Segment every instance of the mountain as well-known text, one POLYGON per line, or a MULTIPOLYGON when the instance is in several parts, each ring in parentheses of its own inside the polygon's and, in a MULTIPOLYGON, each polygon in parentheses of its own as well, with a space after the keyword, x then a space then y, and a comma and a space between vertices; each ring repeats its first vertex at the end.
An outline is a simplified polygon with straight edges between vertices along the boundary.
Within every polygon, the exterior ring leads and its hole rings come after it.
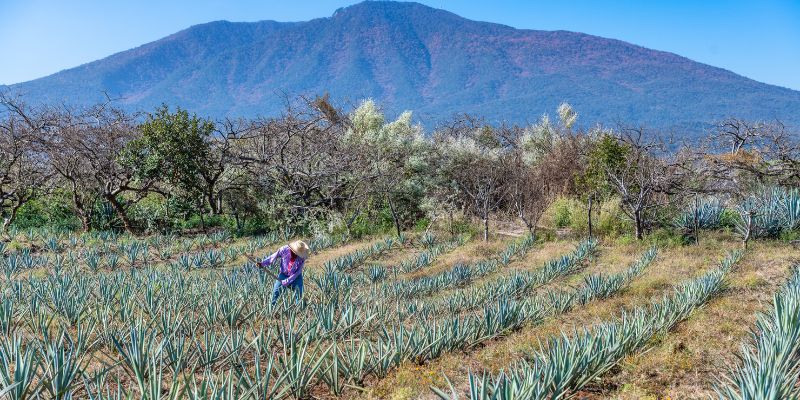
POLYGON ((194 26, 154 42, 42 78, 10 86, 12 91, 23 94, 29 101, 88 104, 103 100, 106 93, 129 109, 149 111, 163 102, 211 117, 269 115, 280 113, 285 95, 330 93, 331 97, 347 103, 372 96, 390 113, 413 109, 417 118, 430 126, 461 111, 484 116, 490 121, 532 122, 545 112, 553 113, 559 103, 566 100, 576 108, 583 124, 623 122, 695 132, 714 120, 734 116, 751 119, 780 119, 791 126, 800 126, 800 92, 754 81, 726 70, 702 64, 671 53, 648 49, 618 40, 565 31, 522 30, 498 24, 468 20, 449 12, 414 3, 368 1, 337 10, 331 17, 291 23, 270 21, 239 23, 220 21, 194 26))

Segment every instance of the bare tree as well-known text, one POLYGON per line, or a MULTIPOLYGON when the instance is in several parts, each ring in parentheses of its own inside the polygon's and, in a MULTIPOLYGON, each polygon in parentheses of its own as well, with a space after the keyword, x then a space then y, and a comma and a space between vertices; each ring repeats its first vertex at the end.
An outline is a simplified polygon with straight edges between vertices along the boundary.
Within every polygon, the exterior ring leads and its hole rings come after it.
POLYGON ((53 130, 45 137, 48 156, 53 160, 54 169, 61 178, 65 180, 73 199, 73 204, 83 224, 85 230, 89 230, 93 204, 97 199, 101 199, 109 204, 127 232, 136 232, 128 213, 129 207, 142 199, 152 191, 157 191, 155 185, 158 179, 154 176, 142 179, 136 173, 137 163, 141 161, 135 157, 126 156, 126 145, 138 136, 133 117, 107 104, 102 104, 80 112, 66 110, 62 112, 58 128, 53 130))
POLYGON ((52 123, 51 115, 45 110, 32 110, 18 100, 2 95, 0 99, 0 104, 5 109, 0 114, 0 210, 3 218, 2 231, 5 232, 14 221, 20 208, 37 196, 45 194, 49 191, 52 174, 48 159, 43 155, 41 143, 38 139, 39 133, 47 129, 52 123))
POLYGON ((753 187, 767 184, 796 185, 800 182, 800 145, 796 136, 792 135, 780 121, 769 122, 751 121, 732 118, 719 123, 702 150, 711 172, 717 181, 728 183, 727 187, 721 189, 733 192, 752 189, 753 187))
POLYGON ((278 118, 255 120, 251 127, 238 136, 232 148, 237 166, 248 169, 255 182, 276 218, 297 221, 301 218, 320 219, 327 217, 329 212, 339 212, 345 215, 348 228, 363 210, 358 204, 368 192, 370 177, 360 168, 363 164, 363 155, 345 146, 341 140, 346 129, 345 119, 330 120, 331 109, 321 111, 311 102, 303 100, 298 104, 289 102, 282 116, 278 118))
POLYGON ((648 215, 651 211, 663 206, 669 202, 669 195, 677 193, 679 188, 682 184, 682 176, 676 163, 669 158, 665 150, 664 143, 645 134, 644 128, 623 128, 621 136, 617 137, 618 144, 624 149, 625 156, 622 165, 608 166, 606 171, 610 185, 620 197, 623 212, 634 222, 634 226, 636 238, 641 240, 649 222, 648 215))

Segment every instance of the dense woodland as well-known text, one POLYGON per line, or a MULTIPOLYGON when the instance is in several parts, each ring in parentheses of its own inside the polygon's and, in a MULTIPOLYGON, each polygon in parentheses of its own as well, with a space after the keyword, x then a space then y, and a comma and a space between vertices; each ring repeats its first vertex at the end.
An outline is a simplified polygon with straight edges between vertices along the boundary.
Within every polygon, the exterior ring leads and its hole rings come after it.
POLYGON ((579 112, 566 103, 528 126, 490 124, 475 115, 456 115, 429 132, 414 122, 410 111, 390 121, 370 99, 349 110, 334 105, 325 97, 288 99, 282 115, 262 118, 214 121, 165 105, 149 113, 129 114, 109 102, 80 110, 64 106, 33 106, 7 94, 0 99, 0 195, 4 230, 43 227, 77 230, 124 230, 137 234, 206 230, 220 226, 239 233, 259 233, 291 229, 304 232, 341 232, 354 235, 421 228, 436 224, 456 232, 477 221, 485 238, 496 221, 517 221, 533 232, 546 212, 552 213, 557 227, 569 227, 586 234, 629 235, 638 239, 660 229, 668 229, 691 241, 700 227, 728 227, 737 231, 745 242, 754 237, 792 236, 800 221, 800 198, 794 188, 800 178, 800 147, 797 136, 779 122, 747 121, 733 118, 718 122, 702 142, 684 143, 674 140, 681 132, 658 132, 632 125, 579 128, 579 112))

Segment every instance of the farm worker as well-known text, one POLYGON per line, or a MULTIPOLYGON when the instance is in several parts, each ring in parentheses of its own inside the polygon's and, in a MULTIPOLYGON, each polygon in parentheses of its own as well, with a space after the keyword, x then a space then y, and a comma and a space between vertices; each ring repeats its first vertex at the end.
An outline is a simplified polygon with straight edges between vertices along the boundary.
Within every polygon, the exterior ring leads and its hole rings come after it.
POLYGON ((281 258, 279 273, 273 287, 272 304, 275 305, 277 300, 284 288, 290 288, 294 292, 296 301, 299 302, 302 296, 303 290, 303 271, 304 263, 309 254, 309 247, 304 241, 294 241, 285 245, 256 265, 259 267, 269 267, 277 258, 281 258))

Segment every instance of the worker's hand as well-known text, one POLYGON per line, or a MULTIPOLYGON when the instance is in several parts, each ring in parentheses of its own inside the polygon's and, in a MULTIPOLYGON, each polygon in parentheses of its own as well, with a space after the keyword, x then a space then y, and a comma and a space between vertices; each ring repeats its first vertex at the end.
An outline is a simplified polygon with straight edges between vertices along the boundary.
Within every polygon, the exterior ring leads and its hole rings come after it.
POLYGON ((245 255, 248 260, 256 265, 256 267, 260 267, 259 268, 263 267, 263 266, 262 262, 251 255, 245 255))

